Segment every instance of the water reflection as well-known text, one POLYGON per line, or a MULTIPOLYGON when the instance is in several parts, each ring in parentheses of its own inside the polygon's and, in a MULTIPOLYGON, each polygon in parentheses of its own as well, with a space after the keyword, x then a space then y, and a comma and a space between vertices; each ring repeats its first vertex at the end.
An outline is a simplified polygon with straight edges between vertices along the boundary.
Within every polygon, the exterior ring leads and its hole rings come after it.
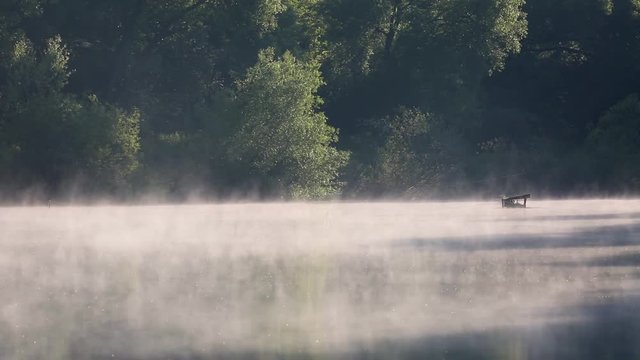
POLYGON ((628 225, 619 225, 596 226, 570 232, 548 232, 549 228, 545 228, 546 232, 535 234, 488 234, 477 236, 463 236, 435 238, 415 238, 394 242, 394 246, 404 246, 418 248, 438 248, 442 250, 461 251, 494 250, 522 249, 559 248, 604 247, 610 247, 640 245, 640 224, 628 225))
POLYGON ((590 203, 571 201, 550 203, 544 212, 496 209, 492 203, 444 204, 300 204, 127 208, 0 209, 4 230, 0 235, 0 358, 13 359, 514 359, 640 359, 640 221, 630 214, 637 213, 640 203, 628 200, 613 208, 609 202, 590 203))

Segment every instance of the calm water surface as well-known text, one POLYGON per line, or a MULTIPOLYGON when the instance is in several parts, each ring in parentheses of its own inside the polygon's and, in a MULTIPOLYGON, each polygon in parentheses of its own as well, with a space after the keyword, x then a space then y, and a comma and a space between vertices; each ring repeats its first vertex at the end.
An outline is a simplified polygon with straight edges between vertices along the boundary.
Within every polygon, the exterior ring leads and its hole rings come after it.
POLYGON ((532 201, 527 209, 501 209, 499 202, 416 203, 241 204, 172 206, 0 208, 0 359, 508 359, 640 359, 640 200, 582 200, 578 201, 532 201))

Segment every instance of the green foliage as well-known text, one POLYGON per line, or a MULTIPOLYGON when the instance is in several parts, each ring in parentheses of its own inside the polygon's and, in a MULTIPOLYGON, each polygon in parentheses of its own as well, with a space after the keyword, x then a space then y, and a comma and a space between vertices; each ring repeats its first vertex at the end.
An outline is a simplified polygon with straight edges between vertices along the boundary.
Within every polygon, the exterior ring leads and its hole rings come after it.
POLYGON ((45 49, 39 54, 27 39, 17 41, 6 68, 7 79, 0 89, 5 101, 1 109, 2 119, 1 127, 4 176, 2 180, 15 186, 24 187, 47 184, 52 192, 68 181, 78 181, 78 185, 103 190, 114 190, 125 186, 127 178, 137 167, 137 154, 139 150, 139 130, 140 114, 136 112, 128 114, 112 106, 103 104, 93 95, 83 100, 63 92, 70 73, 67 66, 69 53, 58 36, 48 41, 45 49))
POLYGON ((240 128, 230 141, 232 157, 247 164, 249 172, 271 191, 282 192, 294 198, 320 198, 328 196, 338 190, 337 176, 339 170, 347 160, 347 153, 335 149, 333 145, 337 140, 337 130, 327 125, 325 115, 317 109, 321 101, 316 92, 322 84, 321 74, 316 63, 300 63, 290 53, 286 53, 280 58, 275 57, 273 49, 261 51, 257 64, 248 70, 246 76, 237 83, 237 100, 241 113, 240 128))
POLYGON ((223 196, 254 191, 265 197, 320 198, 343 191, 353 194, 419 196, 423 194, 455 194, 458 190, 492 193, 523 183, 552 191, 640 189, 636 124, 636 93, 640 85, 640 8, 638 0, 255 0, 111 0, 7 0, 0 4, 0 188, 15 189, 41 185, 54 194, 75 183, 92 192, 150 189, 180 197, 196 189, 223 196))
POLYGON ((52 96, 63 90, 70 74, 66 67, 69 59, 69 53, 62 43, 60 36, 47 41, 47 45, 41 56, 37 55, 30 41, 25 38, 19 39, 14 45, 7 64, 3 64, 7 67, 7 78, 3 93, 7 106, 16 106, 26 101, 31 97, 46 96, 52 96))
POLYGON ((21 22, 27 19, 32 18, 41 14, 43 9, 42 0, 4 0, 0 6, 0 43, 3 47, 9 45, 11 41, 15 41, 17 35, 22 35, 22 29, 20 27, 21 22))
POLYGON ((456 1, 392 0, 357 0, 355 1, 333 1, 324 3, 324 15, 331 26, 328 36, 333 41, 334 61, 348 65, 353 70, 365 73, 380 65, 390 57, 394 57, 399 60, 406 56, 425 55, 421 51, 441 50, 432 56, 445 56, 449 57, 461 55, 476 57, 467 61, 480 59, 487 64, 487 70, 501 69, 507 56, 520 52, 520 43, 527 33, 526 15, 522 10, 525 0, 456 1), (420 47, 411 46, 421 39, 420 47))
POLYGON ((432 115, 413 108, 407 108, 401 107, 393 116, 389 116, 377 121, 374 126, 379 127, 383 137, 372 164, 364 168, 362 174, 358 176, 361 180, 358 191, 365 194, 381 195, 380 194, 405 196, 424 195, 434 191, 445 175, 446 170, 450 165, 443 156, 443 145, 438 141, 436 125, 432 115))
POLYGON ((601 117, 596 126, 591 132, 590 139, 601 151, 623 156, 630 155, 638 155, 640 148, 640 97, 633 93, 614 105, 601 117))
POLYGON ((277 16, 284 11, 286 7, 282 0, 261 0, 258 4, 257 10, 255 14, 256 16, 256 22, 260 29, 264 32, 271 31, 277 28, 277 16))
POLYGON ((522 0, 465 1, 381 0, 325 1, 322 14, 328 26, 326 37, 329 44, 329 55, 323 67, 328 84, 326 94, 328 114, 336 114, 332 121, 340 127, 345 135, 352 135, 354 119, 381 118, 400 105, 418 107, 460 123, 468 122, 478 107, 480 86, 487 77, 503 68, 507 58, 520 52, 521 43, 527 32, 527 23, 522 0))
POLYGON ((640 190, 640 97, 636 94, 632 94, 615 104, 601 117, 589 136, 588 141, 599 160, 599 173, 605 175, 603 180, 608 181, 619 190, 640 190))
POLYGON ((140 120, 141 116, 138 110, 128 113, 112 106, 100 103, 96 97, 92 96, 83 105, 78 113, 74 114, 80 124, 80 133, 84 132, 86 147, 83 152, 86 157, 87 166, 86 170, 92 180, 105 188, 114 187, 126 187, 128 178, 139 166, 138 155, 140 148, 140 120))

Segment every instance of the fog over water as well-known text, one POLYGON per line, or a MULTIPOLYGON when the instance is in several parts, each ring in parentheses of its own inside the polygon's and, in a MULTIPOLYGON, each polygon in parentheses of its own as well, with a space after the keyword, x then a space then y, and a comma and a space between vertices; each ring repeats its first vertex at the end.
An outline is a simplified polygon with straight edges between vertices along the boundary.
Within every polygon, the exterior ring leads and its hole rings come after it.
POLYGON ((174 206, 18 207, 0 208, 0 359, 394 359, 640 359, 640 200, 586 200, 532 201, 528 209, 502 209, 499 202, 401 203, 315 203, 191 205, 174 206))

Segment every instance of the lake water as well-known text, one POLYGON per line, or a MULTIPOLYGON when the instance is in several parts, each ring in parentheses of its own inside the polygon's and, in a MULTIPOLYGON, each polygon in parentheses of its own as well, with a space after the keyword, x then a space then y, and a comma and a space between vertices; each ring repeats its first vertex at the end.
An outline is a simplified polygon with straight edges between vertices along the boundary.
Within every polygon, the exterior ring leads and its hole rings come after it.
POLYGON ((237 204, 164 206, 28 207, 0 208, 0 359, 507 359, 640 359, 640 200, 533 201, 528 209, 502 209, 498 202, 400 203, 237 204))

